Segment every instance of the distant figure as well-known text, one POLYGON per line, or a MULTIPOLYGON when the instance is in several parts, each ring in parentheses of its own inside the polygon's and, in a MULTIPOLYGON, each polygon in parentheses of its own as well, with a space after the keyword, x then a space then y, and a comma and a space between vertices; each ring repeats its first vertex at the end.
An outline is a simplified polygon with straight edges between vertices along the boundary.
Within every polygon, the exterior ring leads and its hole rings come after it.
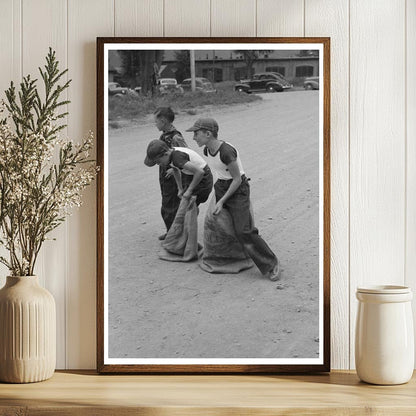
MULTIPOLYGON (((167 232, 170 228, 176 215, 180 203, 180 199, 178 196, 178 189, 174 177, 172 176, 173 170, 165 166, 161 165, 159 167, 159 180, 162 198, 161 214, 166 227, 166 232, 159 237, 159 240, 164 240, 167 232)), ((175 147, 188 147, 181 133, 172 124, 176 116, 170 107, 159 107, 154 114, 154 119, 157 129, 162 132, 159 140, 163 141, 169 148, 175 147)))
POLYGON ((219 128, 217 122, 211 118, 199 118, 188 131, 194 132, 194 139, 200 148, 204 145, 204 154, 207 158, 209 166, 218 178, 214 185, 216 204, 213 214, 218 215, 223 209, 227 209, 231 216, 236 236, 246 252, 254 262, 263 275, 273 281, 278 280, 280 276, 280 265, 276 256, 266 243, 259 235, 250 210, 250 187, 241 162, 237 149, 229 143, 218 139, 218 132, 219 128))

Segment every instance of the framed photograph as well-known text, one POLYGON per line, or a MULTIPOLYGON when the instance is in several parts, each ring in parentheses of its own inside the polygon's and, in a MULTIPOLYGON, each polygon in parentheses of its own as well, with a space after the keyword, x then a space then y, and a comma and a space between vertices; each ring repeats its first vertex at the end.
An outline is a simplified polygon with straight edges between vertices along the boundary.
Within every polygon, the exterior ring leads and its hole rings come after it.
POLYGON ((330 38, 97 38, 97 162, 100 167, 97 192, 97 365, 100 373, 273 373, 330 371, 330 38))

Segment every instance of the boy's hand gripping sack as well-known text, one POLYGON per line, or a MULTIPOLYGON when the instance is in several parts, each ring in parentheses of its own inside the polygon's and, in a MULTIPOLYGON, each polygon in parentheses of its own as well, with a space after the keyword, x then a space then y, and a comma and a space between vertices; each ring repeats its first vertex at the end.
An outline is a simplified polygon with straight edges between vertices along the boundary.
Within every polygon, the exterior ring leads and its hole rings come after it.
POLYGON ((198 252, 202 247, 198 244, 197 235, 198 234, 197 219, 198 215, 196 203, 196 197, 192 196, 190 199, 182 198, 175 218, 169 231, 167 234, 165 239, 162 244, 164 251, 158 255, 163 260, 179 262, 187 262, 198 258, 198 252))

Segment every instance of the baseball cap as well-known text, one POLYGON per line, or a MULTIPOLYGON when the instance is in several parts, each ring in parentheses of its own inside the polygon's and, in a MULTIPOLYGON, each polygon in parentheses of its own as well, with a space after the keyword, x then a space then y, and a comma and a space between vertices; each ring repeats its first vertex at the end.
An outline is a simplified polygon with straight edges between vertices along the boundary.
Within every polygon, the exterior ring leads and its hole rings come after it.
POLYGON ((219 129, 218 123, 213 119, 211 118, 199 118, 190 129, 185 130, 189 132, 196 131, 202 129, 210 131, 217 133, 219 129))
POLYGON ((149 144, 147 148, 147 155, 144 161, 145 165, 149 167, 153 166, 156 164, 156 160, 164 154, 169 148, 166 143, 160 140, 156 139, 157 140, 152 140, 149 144))

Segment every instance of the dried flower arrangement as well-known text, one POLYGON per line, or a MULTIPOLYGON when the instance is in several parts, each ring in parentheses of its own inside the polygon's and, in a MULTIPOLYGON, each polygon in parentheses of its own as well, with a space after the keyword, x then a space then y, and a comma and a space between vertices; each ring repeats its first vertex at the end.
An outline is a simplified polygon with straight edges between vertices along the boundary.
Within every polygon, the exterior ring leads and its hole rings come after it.
POLYGON ((70 101, 60 99, 61 94, 69 87, 70 80, 60 86, 59 82, 67 70, 60 72, 54 50, 49 49, 44 70, 39 69, 44 85, 44 97, 41 98, 37 88, 37 80, 27 76, 23 78, 18 93, 12 81, 6 93, 7 101, 0 104, 0 247, 5 247, 9 253, 9 259, 0 255, 0 262, 7 266, 12 276, 31 276, 40 250, 49 233, 61 224, 70 213, 71 207, 80 206, 82 192, 95 178, 97 168, 94 160, 90 158, 89 153, 93 145, 93 137, 92 132, 78 144, 60 138, 59 132, 67 126, 58 122, 69 113, 59 111, 70 101))

